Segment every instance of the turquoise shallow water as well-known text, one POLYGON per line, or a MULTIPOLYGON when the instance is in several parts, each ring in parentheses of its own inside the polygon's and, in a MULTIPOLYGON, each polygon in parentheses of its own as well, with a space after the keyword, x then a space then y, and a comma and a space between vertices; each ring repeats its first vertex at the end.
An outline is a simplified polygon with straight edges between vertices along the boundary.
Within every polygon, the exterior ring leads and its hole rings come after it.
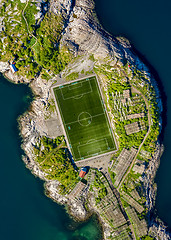
POLYGON ((164 139, 165 151, 161 159, 161 164, 156 177, 156 181, 158 185, 158 190, 156 202, 157 213, 161 219, 165 221, 171 229, 171 151, 171 140, 170 142, 171 133, 171 75, 170 71, 171 67, 171 31, 170 27, 171 21, 171 0, 145 0, 141 1, 133 0, 127 1, 129 0, 95 0, 97 13, 100 20, 104 28, 114 35, 121 35, 126 37, 131 41, 134 46, 153 67, 157 72, 166 96, 163 100, 165 108, 165 113, 164 120, 167 122, 164 133, 164 139))
POLYGON ((19 136, 19 132, 17 126, 17 117, 27 109, 32 98, 32 95, 28 87, 23 85, 15 85, 6 81, 0 74, 0 99, 1 111, 0 126, 1 138, 0 151, 1 155, 0 160, 0 181, 1 185, 0 210, 0 239, 5 240, 85 240, 101 240, 101 233, 95 216, 85 223, 79 224, 70 219, 65 211, 64 207, 58 205, 44 195, 43 182, 33 176, 29 170, 25 168, 25 166, 21 159, 22 152, 20 146, 21 142, 19 136))

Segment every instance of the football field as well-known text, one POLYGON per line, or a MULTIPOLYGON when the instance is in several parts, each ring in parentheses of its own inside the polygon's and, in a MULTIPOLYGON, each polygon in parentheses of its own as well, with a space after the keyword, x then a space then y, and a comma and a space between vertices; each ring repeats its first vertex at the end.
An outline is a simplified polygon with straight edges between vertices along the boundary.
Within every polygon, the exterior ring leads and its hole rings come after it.
POLYGON ((110 126, 108 117, 106 112, 104 103, 101 95, 96 76, 95 76, 75 81, 62 85, 53 87, 53 90, 56 102, 57 109, 60 114, 63 125, 67 139, 68 144, 74 159, 76 161, 89 158, 116 150, 115 142, 112 130, 110 126))

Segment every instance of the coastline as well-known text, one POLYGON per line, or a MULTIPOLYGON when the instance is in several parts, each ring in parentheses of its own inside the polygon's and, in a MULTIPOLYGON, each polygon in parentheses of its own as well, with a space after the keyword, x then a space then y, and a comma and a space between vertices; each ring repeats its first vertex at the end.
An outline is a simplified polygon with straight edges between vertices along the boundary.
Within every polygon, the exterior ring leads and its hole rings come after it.
MULTIPOLYGON (((24 83, 28 84, 32 91, 35 96, 30 108, 31 109, 26 112, 18 119, 19 123, 19 128, 23 139, 22 148, 26 154, 23 158, 27 168, 29 168, 35 176, 40 178, 45 181, 45 193, 46 191, 50 192, 49 197, 56 202, 63 205, 66 204, 70 207, 69 213, 72 212, 71 216, 75 211, 75 216, 78 220, 82 221, 86 221, 87 217, 87 214, 83 206, 78 206, 78 203, 73 202, 70 206, 66 197, 60 195, 57 190, 59 182, 55 181, 48 181, 44 173, 39 168, 39 167, 34 160, 33 146, 34 146, 39 138, 44 135, 49 136, 48 128, 45 123, 46 122, 45 117, 46 110, 44 107, 44 101, 46 106, 50 98, 52 98, 50 90, 52 85, 56 80, 57 76, 53 77, 53 79, 47 82, 47 81, 40 78, 40 77, 30 82, 27 78, 19 77, 13 75, 5 72, 5 78, 12 82, 16 84, 20 83, 24 83)), ((158 101, 158 105, 160 109, 160 116, 162 113, 162 109, 160 93, 157 83, 151 74, 148 69, 140 59, 132 52, 132 48, 129 43, 129 42, 124 39, 120 38, 116 39, 111 39, 111 35, 107 35, 104 40, 100 33, 98 31, 100 39, 102 37, 103 42, 102 47, 95 50, 90 49, 86 50, 83 46, 81 51, 91 54, 93 53, 98 58, 109 56, 106 53, 108 50, 110 56, 114 54, 109 51, 110 48, 116 51, 120 53, 116 56, 120 56, 120 60, 123 52, 126 52, 128 62, 134 66, 137 66, 141 71, 145 72, 148 80, 153 83, 158 101), (108 44, 112 45, 108 49, 108 44), (118 47, 119 51, 117 51, 118 47)), ((153 215, 155 201, 155 197, 157 189, 154 184, 155 175, 160 163, 161 151, 162 146, 159 142, 158 149, 158 154, 150 161, 150 165, 148 171, 145 181, 147 203, 149 211, 149 219, 151 214, 153 215)), ((150 231, 153 232, 155 228, 159 229, 158 224, 160 225, 161 229, 160 228, 161 233, 157 232, 159 236, 164 232, 164 239, 169 239, 165 227, 158 223, 152 220, 152 225, 150 231)), ((104 230, 104 239, 108 239, 106 237, 108 234, 108 228, 105 222, 101 218, 100 221, 104 230)), ((75 37, 66 32, 63 39, 64 42, 69 38, 71 39, 75 37)), ((94 212, 98 215, 97 209, 93 205, 92 212, 94 212)), ((55 112, 50 116, 53 118, 58 118, 55 112)), ((78 1, 75 12, 78 13, 79 6, 78 1)), ((87 6, 87 2, 85 4, 86 6, 82 5, 82 9, 87 6)), ((4 68, 0 69, 3 73, 4 68)), ((102 33, 105 29, 101 29, 102 33)), ((84 0, 80 3, 83 4, 84 0)), ((73 19, 72 15, 70 19, 73 19)), ((79 40, 77 39, 77 40, 79 44, 79 40)), ((98 28, 100 27, 96 26, 98 28)), ((162 122, 161 125, 162 128, 162 122)))

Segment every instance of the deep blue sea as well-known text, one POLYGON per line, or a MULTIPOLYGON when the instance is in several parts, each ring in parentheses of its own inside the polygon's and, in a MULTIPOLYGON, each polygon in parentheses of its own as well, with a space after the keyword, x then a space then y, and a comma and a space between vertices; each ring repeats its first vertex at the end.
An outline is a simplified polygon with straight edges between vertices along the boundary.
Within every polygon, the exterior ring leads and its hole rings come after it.
POLYGON ((165 151, 161 159, 160 167, 157 173, 156 180, 158 187, 156 205, 157 213, 161 219, 167 223, 171 229, 171 139, 171 66, 171 0, 119 0, 95 0, 97 13, 100 21, 105 29, 115 36, 119 35, 127 37, 142 56, 152 67, 154 74, 158 74, 161 89, 163 92, 164 116, 164 125, 165 125, 163 142, 165 146, 165 151))
POLYGON ((44 195, 43 182, 33 176, 29 170, 25 168, 25 166, 21 159, 22 151, 20 147, 21 141, 19 134, 17 120, 19 115, 26 111, 32 99, 32 94, 28 86, 20 85, 15 85, 9 82, 0 75, 0 106, 1 111, 0 124, 1 141, 0 146, 0 181, 1 185, 0 190, 0 239, 3 240, 97 240, 101 239, 101 232, 96 217, 94 216, 87 222, 79 224, 70 219, 64 208, 55 203, 44 195))

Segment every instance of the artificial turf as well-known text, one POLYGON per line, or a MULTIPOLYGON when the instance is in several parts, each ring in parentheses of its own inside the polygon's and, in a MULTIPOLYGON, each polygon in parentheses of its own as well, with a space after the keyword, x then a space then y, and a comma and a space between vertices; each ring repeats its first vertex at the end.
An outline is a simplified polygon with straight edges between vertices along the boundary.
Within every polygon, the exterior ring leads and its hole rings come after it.
POLYGON ((65 131, 68 139, 69 146, 75 161, 81 160, 116 150, 116 147, 112 131, 109 123, 104 104, 97 81, 96 77, 95 76, 79 80, 55 87, 53 89, 58 109, 60 113, 65 131))

